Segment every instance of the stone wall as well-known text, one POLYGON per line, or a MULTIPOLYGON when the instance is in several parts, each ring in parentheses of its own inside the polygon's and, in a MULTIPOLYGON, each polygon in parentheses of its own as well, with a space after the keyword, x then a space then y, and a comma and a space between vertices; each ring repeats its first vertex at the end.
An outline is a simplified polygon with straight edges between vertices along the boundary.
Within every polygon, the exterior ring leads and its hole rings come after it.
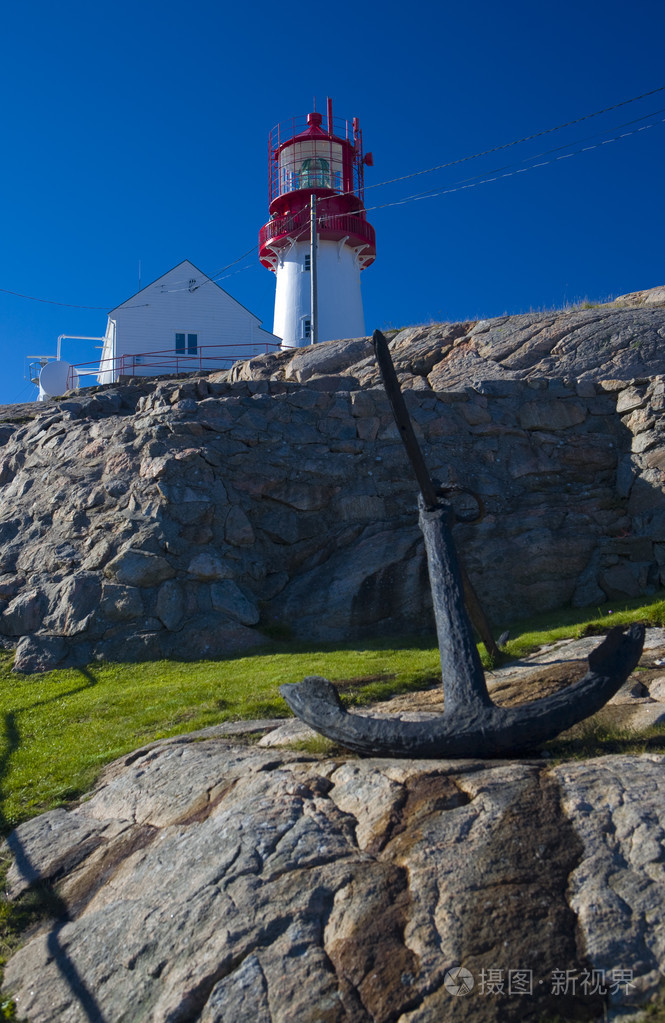
MULTIPOLYGON (((17 645, 19 670, 92 660, 218 656, 259 645, 272 633, 328 641, 433 628, 423 549, 416 521, 416 488, 365 338, 274 355, 236 366, 230 374, 111 387, 39 406, 6 407, 0 415, 0 632, 8 645, 17 645)), ((523 352, 536 352, 541 366, 545 342, 559 344, 561 332, 535 318, 530 349, 524 340, 524 323, 507 323, 520 337, 522 369, 484 360, 486 378, 448 387, 446 371, 457 381, 458 365, 495 325, 461 324, 403 332, 391 344, 405 394, 431 473, 442 482, 466 487, 482 496, 486 514, 480 524, 456 526, 456 537, 475 586, 497 629, 518 616, 573 603, 592 604, 655 592, 665 578, 665 505, 663 501, 665 454, 660 419, 665 397, 664 377, 657 375, 594 379, 588 367, 579 376, 542 377, 523 352)), ((627 310, 638 339, 652 336, 662 309, 638 311, 649 323, 635 326, 636 311, 627 310)), ((621 351, 644 358, 620 331, 621 351)), ((579 313, 571 314, 581 331, 591 329, 579 313)), ((636 368, 624 359, 622 373, 636 368)))

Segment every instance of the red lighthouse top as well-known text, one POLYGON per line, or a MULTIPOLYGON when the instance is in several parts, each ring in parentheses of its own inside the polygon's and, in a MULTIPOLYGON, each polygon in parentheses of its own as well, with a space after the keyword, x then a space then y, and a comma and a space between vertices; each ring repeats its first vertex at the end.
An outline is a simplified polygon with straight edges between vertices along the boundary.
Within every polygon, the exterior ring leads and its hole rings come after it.
POLYGON ((270 269, 275 269, 275 252, 281 247, 304 235, 309 225, 310 196, 315 193, 317 200, 317 231, 320 239, 344 240, 357 249, 362 268, 373 262, 376 254, 374 229, 367 221, 363 203, 364 193, 364 167, 373 165, 371 154, 363 155, 362 136, 357 117, 351 121, 333 119, 332 101, 328 99, 326 120, 317 112, 279 124, 271 131, 269 139, 269 207, 271 219, 261 230, 259 239, 260 261, 270 269))

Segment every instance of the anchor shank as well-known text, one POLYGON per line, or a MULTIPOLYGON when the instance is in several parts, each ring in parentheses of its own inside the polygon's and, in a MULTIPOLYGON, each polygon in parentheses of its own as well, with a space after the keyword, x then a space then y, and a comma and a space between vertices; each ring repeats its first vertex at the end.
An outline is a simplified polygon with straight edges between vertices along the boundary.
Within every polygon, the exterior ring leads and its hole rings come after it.
POLYGON ((492 706, 487 690, 484 673, 473 635, 472 626, 465 608, 463 580, 449 523, 452 512, 445 502, 439 501, 435 510, 427 510, 423 497, 419 497, 419 523, 425 543, 435 619, 440 653, 446 715, 458 709, 472 714, 478 707, 492 706))

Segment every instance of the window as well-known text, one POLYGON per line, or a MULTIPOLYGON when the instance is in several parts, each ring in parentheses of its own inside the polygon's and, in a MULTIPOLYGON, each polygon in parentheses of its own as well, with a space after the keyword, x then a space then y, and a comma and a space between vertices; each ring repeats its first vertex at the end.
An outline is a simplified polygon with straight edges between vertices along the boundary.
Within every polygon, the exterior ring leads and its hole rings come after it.
POLYGON ((311 269, 311 254, 306 254, 304 258, 304 268, 303 268, 305 272, 309 272, 311 269))
POLYGON ((330 165, 329 161, 320 157, 305 159, 302 164, 300 174, 300 188, 330 187, 330 165))
POLYGON ((329 188, 338 189, 342 188, 343 166, 343 156, 342 145, 327 139, 317 139, 286 145, 279 154, 279 194, 302 188, 329 188))
POLYGON ((198 334, 194 333, 176 332, 175 337, 175 348, 176 354, 181 354, 196 355, 198 351, 198 334))
POLYGON ((304 319, 303 324, 303 339, 311 339, 311 319, 304 319))

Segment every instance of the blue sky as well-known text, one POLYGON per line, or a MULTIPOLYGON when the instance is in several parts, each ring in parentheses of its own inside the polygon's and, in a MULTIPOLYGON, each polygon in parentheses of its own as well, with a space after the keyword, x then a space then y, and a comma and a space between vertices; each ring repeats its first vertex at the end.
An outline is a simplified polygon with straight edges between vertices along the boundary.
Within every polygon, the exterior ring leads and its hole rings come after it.
MULTIPOLYGON (((30 399, 37 392, 24 379, 25 355, 54 353, 58 334, 104 334, 107 311, 137 291, 139 260, 144 286, 186 257, 210 275, 254 246, 267 214, 267 134, 274 124, 333 99, 335 115, 360 118, 366 148, 375 156, 365 184, 373 185, 514 141, 664 86, 665 5, 660 0, 524 2, 373 2, 351 5, 283 5, 258 0, 240 5, 200 0, 190 5, 146 0, 36 2, 5 7, 0 38, 4 151, 0 175, 0 303, 1 403, 30 399), (79 309, 18 298, 8 291, 98 309, 79 309)), ((367 329, 559 307, 579 299, 598 299, 665 283, 663 175, 665 160, 665 90, 527 143, 415 178, 367 189, 366 204, 377 235, 377 260, 362 276, 367 329), (429 188, 447 194, 388 206, 429 188)), ((271 327, 275 280, 251 254, 220 284, 271 327)), ((62 355, 74 363, 95 358, 92 346, 70 341, 62 355)))

